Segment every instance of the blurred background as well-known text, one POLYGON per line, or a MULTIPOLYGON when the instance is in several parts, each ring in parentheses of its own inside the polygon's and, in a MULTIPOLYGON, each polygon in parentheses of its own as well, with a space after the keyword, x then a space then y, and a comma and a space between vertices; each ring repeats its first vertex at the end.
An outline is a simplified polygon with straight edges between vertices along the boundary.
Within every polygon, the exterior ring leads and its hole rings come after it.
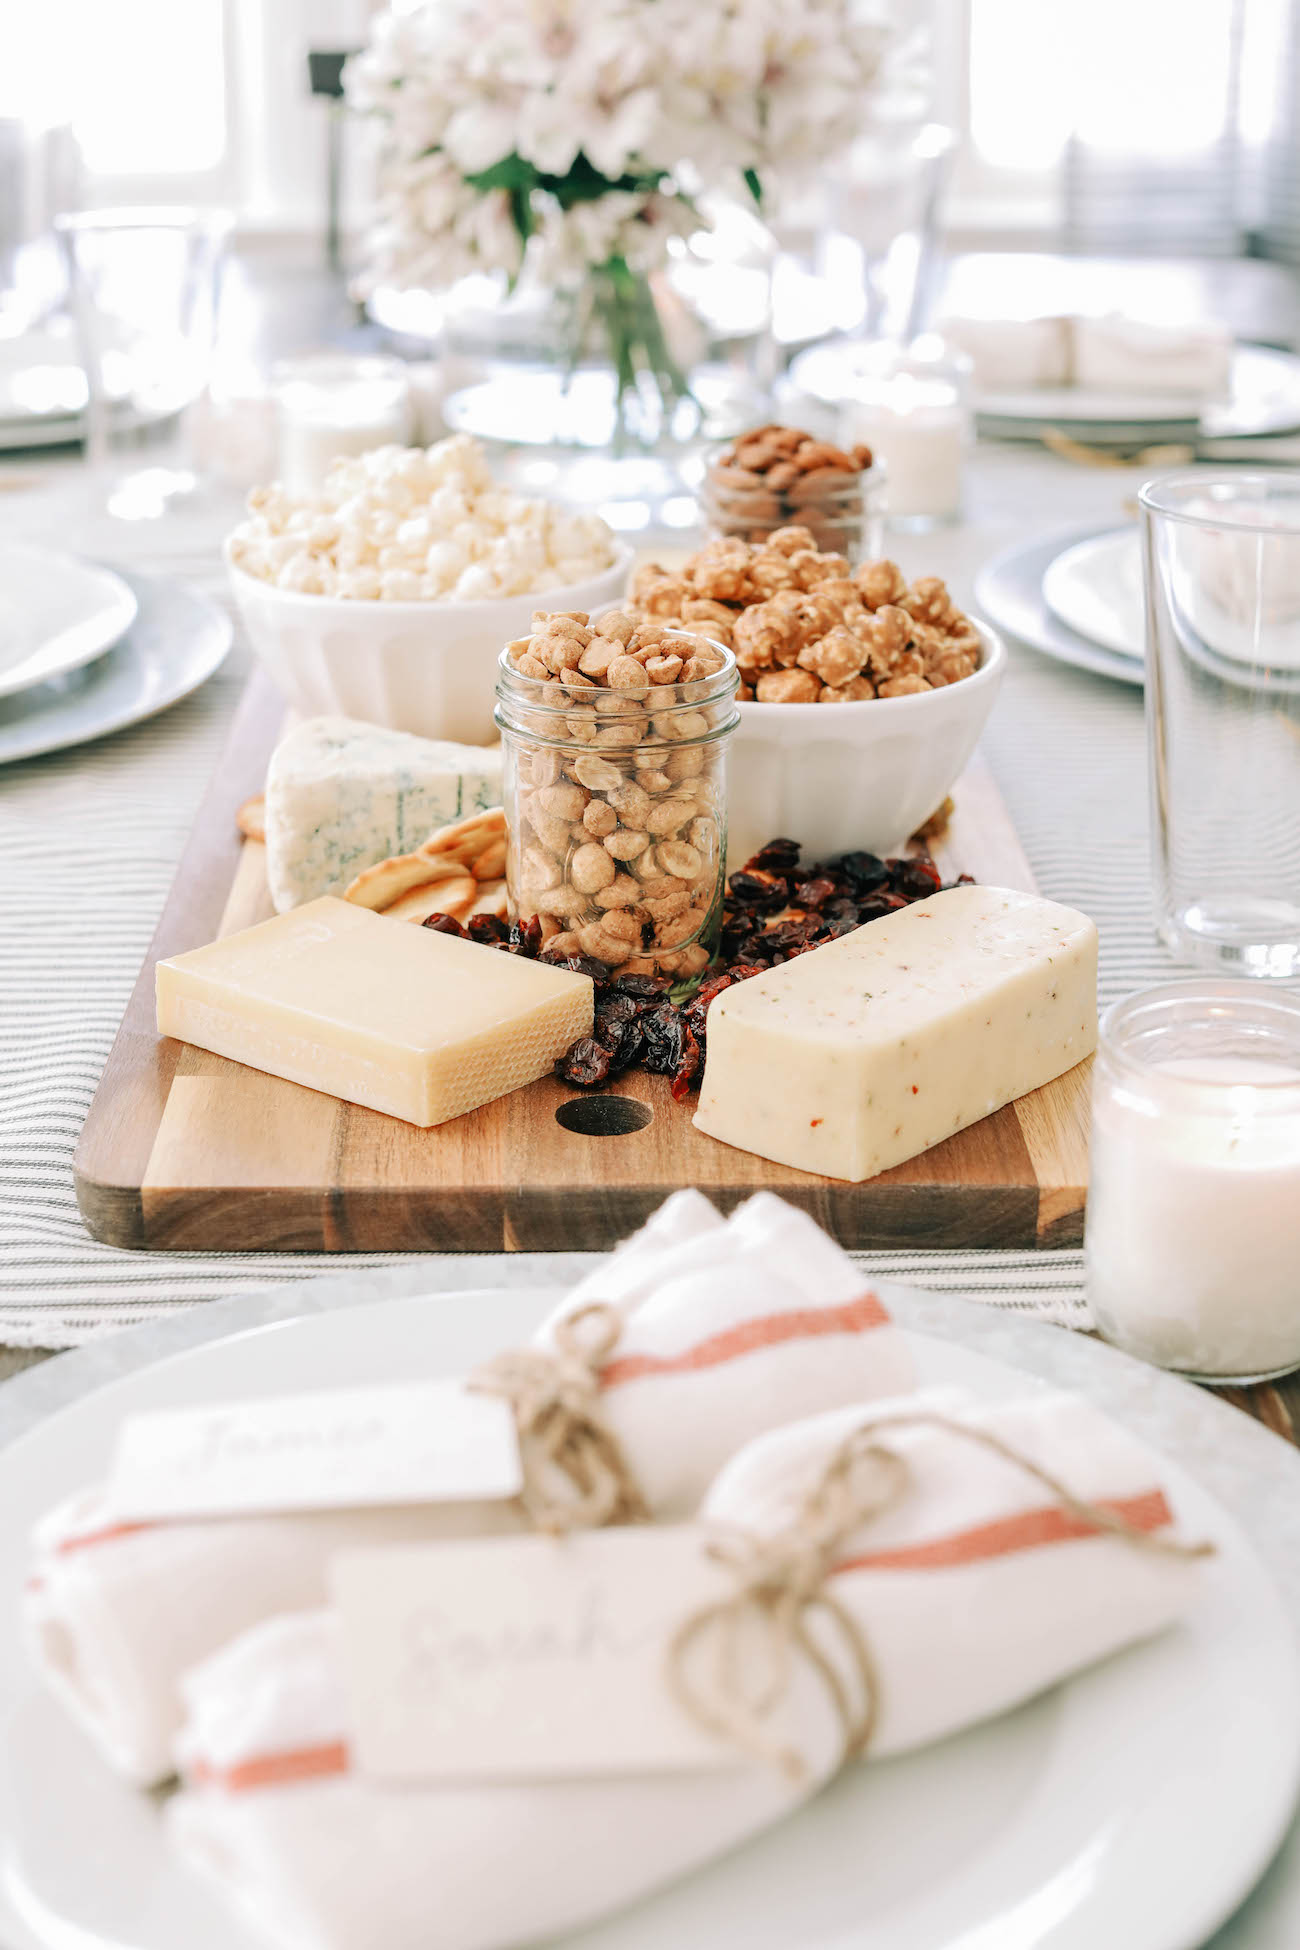
MULTIPOLYGON (((1296 343, 1300 216, 1300 0, 920 0, 883 10, 916 52, 906 79, 836 167, 765 183, 761 240, 734 215, 709 218, 715 242, 702 255, 674 242, 677 299, 706 335, 689 343, 689 367, 706 369, 695 389, 713 433, 726 433, 764 402, 800 351, 831 336, 904 341, 948 319, 1095 312, 1166 322, 1212 322, 1237 338, 1289 349, 1296 343)), ((558 403, 499 385, 500 358, 557 363, 554 311, 496 279, 363 278, 373 228, 376 140, 371 118, 344 101, 344 59, 367 42, 380 9, 360 0, 46 0, 40 8, 10 8, 0 69, 0 452, 78 440, 88 391, 68 274, 81 246, 54 231, 61 213, 166 206, 225 214, 198 432, 198 455, 213 477, 244 487, 275 463, 271 405, 277 360, 312 352, 395 353, 411 365, 414 438, 434 437, 451 425, 492 438, 518 438, 521 412, 535 448, 609 448, 611 428, 584 394, 558 403), (497 381, 489 406, 474 388, 486 375, 497 381)), ((592 478, 552 468, 556 490, 592 498, 592 478)), ((582 25, 600 21, 600 0, 587 0, 582 25)))

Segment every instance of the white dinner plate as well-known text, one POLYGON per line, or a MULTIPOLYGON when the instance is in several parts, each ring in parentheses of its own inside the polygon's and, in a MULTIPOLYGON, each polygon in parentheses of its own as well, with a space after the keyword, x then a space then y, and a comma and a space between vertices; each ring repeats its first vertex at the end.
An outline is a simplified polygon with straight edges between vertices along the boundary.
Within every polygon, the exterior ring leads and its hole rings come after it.
MULTIPOLYGON (((1037 438, 1048 428, 1072 434, 1093 444, 1130 444, 1135 440, 1161 441, 1180 433, 1200 439, 1250 438, 1300 429, 1300 356, 1266 347, 1242 345, 1233 352, 1227 398, 1207 403, 1192 396, 1089 392, 1077 387, 976 393, 973 403, 981 432, 992 438, 1037 438)), ((850 395, 854 379, 854 358, 871 349, 867 341, 840 339, 818 345, 799 355, 790 366, 791 381, 802 391, 827 404, 838 404, 850 395)))
MULTIPOLYGON (((946 1950, 1193 1950, 1224 1920, 1260 1876, 1289 1822, 1300 1770, 1300 1679, 1289 1621, 1275 1587, 1232 1517, 1182 1470, 1170 1463, 1167 1476, 1189 1531, 1216 1543, 1199 1603, 1178 1628, 1092 1668, 1004 1718, 902 1759, 853 1768, 793 1819, 632 1909, 564 1941, 569 1950, 946 1950)), ((459 1373, 496 1350, 525 1339, 555 1299, 552 1291, 488 1289, 342 1307, 211 1342, 145 1368, 62 1409, 0 1453, 0 1722, 8 1727, 0 1762, 0 1859, 12 1950, 255 1950, 218 1900, 173 1860, 164 1846, 157 1802, 118 1783, 24 1668, 16 1617, 30 1524, 53 1500, 104 1471, 121 1416, 140 1409, 430 1373, 459 1373)), ((988 1400, 1036 1390, 1044 1384, 978 1352, 920 1334, 911 1336, 924 1383, 964 1385, 988 1400)), ((1080 1341, 1081 1360, 1115 1358, 1080 1341)))
POLYGON ((137 606, 134 620, 120 641, 83 668, 7 697, 0 695, 0 765, 77 745, 153 716, 191 693, 217 669, 230 648, 233 627, 226 612, 187 585, 170 579, 141 576, 123 570, 118 573, 137 606))
POLYGON ((1071 630, 1110 651, 1141 661, 1144 642, 1143 582, 1140 535, 1132 525, 1071 545, 1055 557, 1043 575, 1042 595, 1052 613, 1071 630))
POLYGON ((1054 660, 1132 685, 1144 684, 1144 666, 1141 658, 1106 647, 1065 624, 1048 605, 1044 594, 1044 581, 1054 561, 1071 546, 1097 537, 1097 531, 1076 529, 1013 545, 984 565, 975 578, 975 608, 994 628, 1054 660))
MULTIPOLYGON (((1144 652, 1145 616, 1141 539, 1136 529, 1130 526, 1073 544, 1054 557, 1042 576, 1042 599, 1059 624, 1107 652, 1134 660, 1139 670, 1144 652)), ((1258 628, 1253 615, 1228 609, 1190 572, 1182 578, 1180 638, 1183 654, 1222 681, 1276 694, 1294 694, 1300 669, 1300 608, 1258 628)), ((1207 547, 1231 545, 1234 537, 1222 534, 1206 538, 1207 547)), ((1296 603, 1296 593, 1288 588, 1288 601, 1296 603)))
POLYGON ((108 569, 63 552, 23 542, 0 543, 0 699, 85 666, 119 640, 135 618, 138 600, 120 576, 108 569))

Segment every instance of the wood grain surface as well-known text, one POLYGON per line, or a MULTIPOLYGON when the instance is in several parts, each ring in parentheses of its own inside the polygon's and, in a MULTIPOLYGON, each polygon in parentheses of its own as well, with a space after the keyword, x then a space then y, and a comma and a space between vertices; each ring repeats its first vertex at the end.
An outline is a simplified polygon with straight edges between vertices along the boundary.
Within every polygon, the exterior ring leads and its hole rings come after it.
MULTIPOLYGON (((578 1093, 549 1078, 428 1132, 157 1036, 154 1011, 155 961, 261 920, 272 913, 260 843, 241 841, 234 822, 237 805, 260 789, 285 710, 268 679, 250 683, 87 1119, 74 1161, 79 1206, 92 1234, 114 1245, 175 1250, 543 1250, 605 1247, 635 1228, 673 1188, 696 1184, 725 1209, 764 1186, 806 1208, 849 1247, 1015 1248, 1075 1245, 1081 1238, 1086 1179, 1088 1064, 865 1185, 847 1185, 766 1162, 702 1136, 660 1078, 631 1073, 602 1094, 638 1100, 651 1114, 643 1127, 625 1135, 585 1135, 558 1124, 555 1113, 578 1093)), ((978 764, 960 781, 950 830, 934 852, 947 879, 964 870, 983 882, 1033 889, 1029 868, 991 776, 978 764)))

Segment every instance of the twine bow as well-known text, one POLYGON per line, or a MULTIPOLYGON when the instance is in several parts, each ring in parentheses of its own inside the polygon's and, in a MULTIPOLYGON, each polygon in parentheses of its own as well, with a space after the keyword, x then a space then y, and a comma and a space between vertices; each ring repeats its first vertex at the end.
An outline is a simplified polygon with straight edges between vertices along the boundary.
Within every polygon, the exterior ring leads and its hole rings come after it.
POLYGON ((596 1301, 557 1323, 554 1330, 555 1350, 519 1349, 503 1352, 475 1371, 468 1385, 474 1391, 499 1396, 509 1402, 516 1422, 524 1480, 521 1497, 531 1521, 541 1531, 559 1535, 575 1529, 649 1520, 649 1512, 619 1444, 600 1412, 600 1372, 621 1335, 623 1320, 615 1307, 596 1301))
POLYGON ((667 1677, 671 1693, 701 1727, 776 1765, 792 1780, 806 1779, 808 1769, 799 1752, 771 1737, 764 1722, 788 1689, 796 1657, 806 1658, 825 1685, 843 1732, 842 1764, 865 1752, 878 1724, 881 1694, 877 1667, 866 1627, 836 1595, 831 1580, 837 1559, 854 1533, 896 1504, 911 1482, 906 1459, 879 1440, 881 1430, 931 1428, 958 1436, 1012 1464, 1045 1488, 1059 1508, 1098 1533, 1114 1536, 1143 1551, 1185 1560, 1213 1553, 1212 1543, 1185 1544, 1138 1529, 1115 1512, 1078 1497, 1056 1477, 993 1433, 935 1413, 902 1414, 874 1419, 849 1435, 832 1457, 795 1522, 767 1538, 742 1533, 711 1544, 709 1554, 734 1574, 734 1592, 692 1615, 678 1628, 667 1650, 667 1677), (812 1621, 818 1613, 831 1624, 848 1660, 849 1680, 813 1632, 812 1621), (712 1639, 713 1660, 703 1656, 712 1639))

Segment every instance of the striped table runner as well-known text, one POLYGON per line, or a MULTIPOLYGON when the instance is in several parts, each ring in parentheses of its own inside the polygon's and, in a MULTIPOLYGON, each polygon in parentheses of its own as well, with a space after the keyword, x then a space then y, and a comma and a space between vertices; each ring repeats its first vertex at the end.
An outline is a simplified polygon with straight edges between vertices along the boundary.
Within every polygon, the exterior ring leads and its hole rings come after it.
MULTIPOLYGON (((135 1254, 97 1245, 82 1228, 73 1197, 71 1159, 77 1136, 249 666, 239 645, 226 666, 201 692, 158 719, 97 744, 0 770, 0 1343, 61 1347, 174 1308, 255 1287, 394 1261, 377 1255, 135 1254)), ((1102 1003, 1166 973, 1169 961, 1153 940, 1148 886, 1143 730, 1139 692, 1017 652, 985 746, 1043 892, 1092 913, 1102 930, 1102 1003)), ((899 545, 910 573, 945 572, 961 597, 980 562, 1022 530, 1027 510, 1035 527, 1106 520, 1132 486, 1127 475, 1096 475, 1024 450, 988 449, 972 469, 979 519, 942 535, 899 545)), ((908 1253, 857 1255, 872 1274, 972 1294, 999 1306, 1078 1324, 1086 1321, 1078 1253, 908 1253)), ((180 524, 157 538, 78 536, 79 544, 146 572, 181 575, 220 595, 216 547, 225 519, 180 524)), ((57 493, 6 496, 10 529, 67 541, 57 493)), ((493 1284, 494 1258, 429 1256, 430 1288, 493 1284)), ((549 1280, 585 1261, 540 1261, 549 1280)))

